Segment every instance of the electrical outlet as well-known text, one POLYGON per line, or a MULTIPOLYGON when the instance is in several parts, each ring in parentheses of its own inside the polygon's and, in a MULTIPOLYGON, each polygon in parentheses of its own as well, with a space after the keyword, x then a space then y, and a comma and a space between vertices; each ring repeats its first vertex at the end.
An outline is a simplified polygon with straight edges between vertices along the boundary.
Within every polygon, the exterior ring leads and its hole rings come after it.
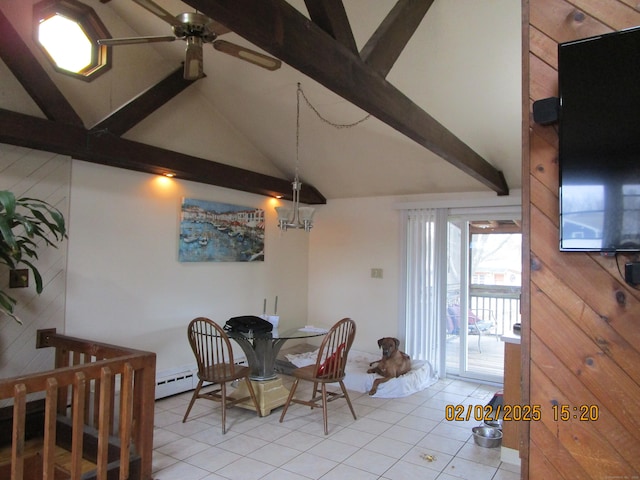
POLYGON ((29 286, 29 273, 28 269, 11 269, 9 276, 9 288, 24 288, 29 286))
POLYGON ((383 279, 383 269, 381 268, 372 268, 371 271, 371 278, 383 279))

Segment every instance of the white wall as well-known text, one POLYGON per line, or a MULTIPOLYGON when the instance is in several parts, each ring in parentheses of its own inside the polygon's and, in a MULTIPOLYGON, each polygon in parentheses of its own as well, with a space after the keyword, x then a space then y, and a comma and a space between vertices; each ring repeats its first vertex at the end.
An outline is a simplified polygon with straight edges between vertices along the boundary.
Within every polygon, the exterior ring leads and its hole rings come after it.
POLYGON ((230 316, 261 313, 265 297, 271 312, 277 294, 281 328, 307 324, 307 259, 309 235, 302 231, 291 231, 281 234, 277 228, 274 209, 276 199, 211 186, 150 175, 73 160, 72 177, 67 285, 66 334, 157 352, 157 370, 190 364, 194 362, 186 338, 186 326, 192 318, 203 315, 223 324, 230 316), (266 211, 265 261, 250 263, 220 263, 214 262, 180 263, 177 258, 181 197, 188 197, 262 208, 266 211))
POLYGON ((312 230, 309 260, 309 320, 314 324, 330 324, 346 316, 356 320, 357 331, 353 349, 374 353, 378 352, 377 339, 387 336, 398 337, 398 303, 400 262, 400 212, 394 209, 395 197, 330 200, 316 215, 318 225, 312 230), (382 268, 383 279, 371 278, 371 268, 382 268))
MULTIPOLYGON (((310 234, 300 231, 278 232, 274 209, 275 200, 256 195, 190 182, 175 180, 67 159, 71 167, 70 209, 67 218, 69 228, 65 325, 59 319, 54 326, 47 322, 39 328, 56 326, 68 334, 153 351, 158 355, 157 367, 159 371, 194 363, 186 339, 186 325, 194 316, 204 315, 221 322, 234 315, 261 313, 264 298, 268 298, 268 311, 272 311, 276 294, 282 329, 307 324, 327 326, 346 316, 353 318, 358 326, 354 349, 378 353, 377 339, 386 336, 402 337, 399 331, 399 293, 401 265, 401 222, 397 202, 421 201, 424 197, 384 197, 332 200, 317 209, 314 228, 310 234), (264 263, 180 263, 177 259, 180 203, 183 196, 263 208, 267 216, 264 263), (383 269, 383 279, 371 278, 371 268, 383 269)), ((39 312, 61 312, 55 317, 61 319, 65 304, 63 287, 45 287, 44 296, 35 298, 33 305, 39 312), (53 306, 47 300, 52 293, 62 299, 53 306)), ((7 342, 5 333, 10 330, 21 338, 21 329, 4 322, 0 331, 0 347, 7 342)), ((6 363, 8 356, 4 356, 4 365, 0 364, 0 377, 9 376, 6 363)), ((34 340, 28 339, 24 345, 32 356, 34 340)), ((37 159, 49 154, 30 152, 37 159)), ((65 278, 62 265, 56 278, 65 278)))
POLYGON ((272 199, 226 189, 74 161, 72 173, 66 324, 67 334, 154 351, 158 354, 158 371, 193 363, 186 339, 186 324, 195 316, 204 315, 221 322, 234 315, 261 312, 264 298, 268 298, 268 311, 272 310, 276 294, 281 327, 309 324, 328 326, 346 316, 353 318, 358 327, 354 349, 377 353, 377 339, 384 336, 398 336, 398 303, 400 252, 400 214, 394 207, 396 197, 333 200, 317 208, 314 227, 310 234, 300 231, 278 232, 272 199), (267 215, 265 263, 179 263, 177 259, 180 199, 184 196, 264 208, 267 215), (371 268, 383 268, 383 279, 371 279, 371 268))
POLYGON ((403 266, 403 239, 401 213, 400 208, 437 208, 483 206, 489 209, 521 204, 521 190, 513 190, 509 196, 497 196, 490 191, 446 194, 431 194, 330 200, 316 215, 318 225, 313 230, 310 240, 309 265, 309 321, 315 324, 331 323, 349 315, 358 324, 354 348, 361 351, 378 353, 377 339, 389 336, 403 339, 404 320, 400 318, 403 300, 401 289, 403 266), (382 268, 383 279, 371 278, 371 268, 382 268))
POLYGON ((299 231, 278 232, 273 208, 274 200, 231 190, 74 161, 72 173, 66 324, 67 334, 154 351, 158 354, 158 370, 189 364, 193 361, 186 340, 186 324, 195 316, 204 315, 221 322, 234 315, 261 312, 264 298, 268 298, 268 311, 273 309, 274 297, 278 295, 278 312, 281 316, 281 327, 309 324, 329 326, 345 316, 353 317, 358 327, 354 349, 376 353, 377 339, 384 336, 398 336, 400 249, 400 212, 394 208, 398 197, 333 200, 317 208, 314 227, 310 234, 299 231), (184 196, 264 208, 267 215, 265 263, 181 263, 177 261, 177 249, 180 201, 184 196), (371 268, 382 268, 383 279, 371 279, 371 268))

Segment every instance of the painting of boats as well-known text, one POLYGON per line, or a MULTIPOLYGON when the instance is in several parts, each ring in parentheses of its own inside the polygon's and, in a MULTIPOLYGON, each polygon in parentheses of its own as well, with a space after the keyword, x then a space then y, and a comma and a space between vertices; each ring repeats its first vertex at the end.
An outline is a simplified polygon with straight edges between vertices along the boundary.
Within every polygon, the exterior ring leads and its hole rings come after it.
POLYGON ((181 207, 180 228, 178 255, 180 262, 247 262, 264 261, 264 230, 265 222, 264 213, 262 209, 203 200, 187 198, 183 198, 181 207))

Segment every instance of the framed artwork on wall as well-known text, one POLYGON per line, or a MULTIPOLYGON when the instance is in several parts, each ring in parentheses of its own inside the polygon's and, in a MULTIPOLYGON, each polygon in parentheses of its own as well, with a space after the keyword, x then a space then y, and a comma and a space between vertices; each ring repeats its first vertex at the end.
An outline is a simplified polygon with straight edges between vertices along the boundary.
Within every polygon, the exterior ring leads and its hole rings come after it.
POLYGON ((188 198, 182 198, 178 255, 179 262, 245 262, 264 261, 264 229, 265 223, 264 210, 256 208, 188 198))

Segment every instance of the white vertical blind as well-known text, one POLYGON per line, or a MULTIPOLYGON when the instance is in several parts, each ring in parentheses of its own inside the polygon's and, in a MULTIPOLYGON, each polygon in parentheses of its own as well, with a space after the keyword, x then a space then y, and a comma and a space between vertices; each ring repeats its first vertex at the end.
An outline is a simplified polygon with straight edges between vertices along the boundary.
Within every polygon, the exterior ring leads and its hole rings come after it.
POLYGON ((405 211, 406 237, 406 286, 404 330, 406 352, 414 359, 428 360, 440 376, 444 375, 445 358, 441 340, 443 332, 441 317, 441 298, 446 290, 446 267, 447 209, 419 209, 405 211))

